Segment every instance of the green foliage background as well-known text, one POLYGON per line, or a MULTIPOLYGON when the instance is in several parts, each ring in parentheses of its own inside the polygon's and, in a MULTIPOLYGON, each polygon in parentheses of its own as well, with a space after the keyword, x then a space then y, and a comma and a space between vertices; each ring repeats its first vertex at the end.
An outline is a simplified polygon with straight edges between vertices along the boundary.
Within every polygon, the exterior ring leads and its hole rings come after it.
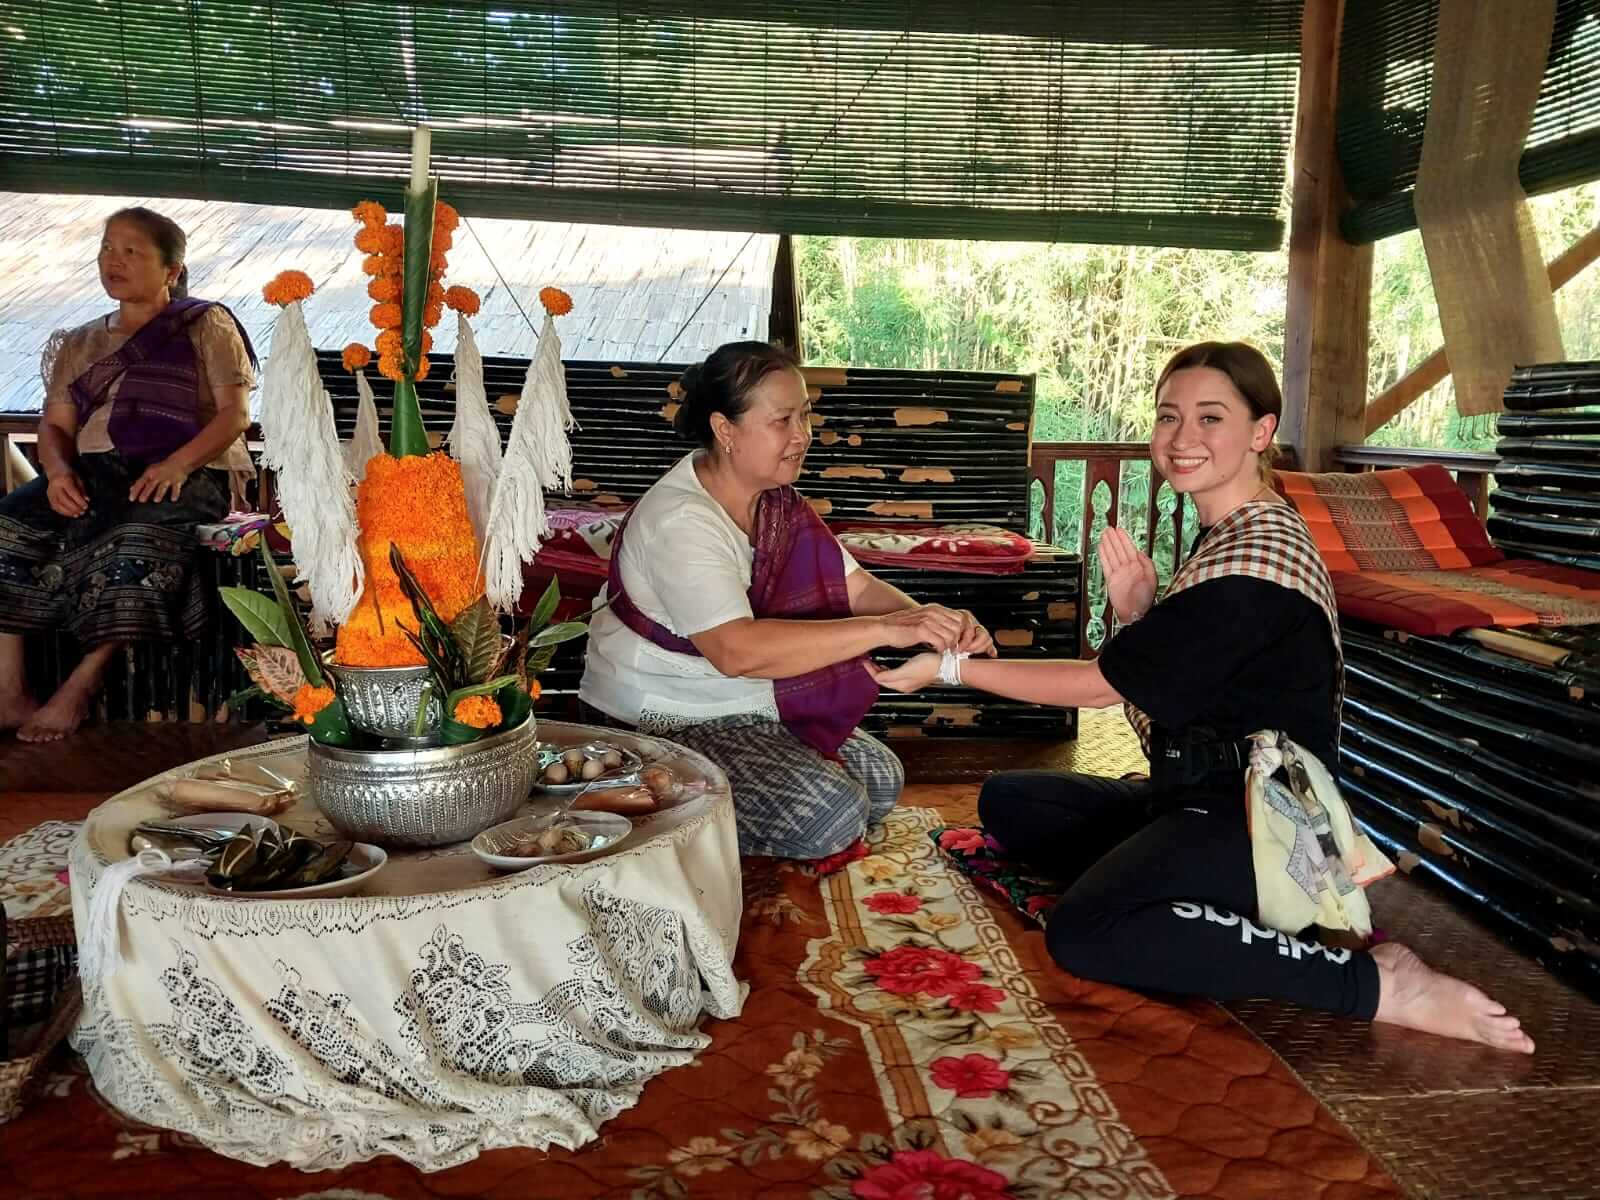
MULTIPOLYGON (((1089 245, 807 237, 795 239, 807 362, 927 369, 1009 370, 1037 373, 1039 392, 1034 438, 1041 440, 1142 440, 1148 436, 1152 381, 1167 357, 1183 345, 1202 339, 1246 339, 1281 366, 1286 298, 1287 254, 1089 245)), ((1421 238, 1415 231, 1379 242, 1375 252, 1368 395, 1377 395, 1442 344, 1421 238)), ((1493 444, 1492 421, 1471 428, 1456 417, 1448 380, 1371 438, 1374 444, 1485 449, 1493 444)), ((1600 211, 1600 184, 1590 184, 1530 201, 1547 262, 1594 226, 1600 211)), ((1600 358, 1600 313, 1595 312, 1597 273, 1588 270, 1556 294, 1568 360, 1600 358)))

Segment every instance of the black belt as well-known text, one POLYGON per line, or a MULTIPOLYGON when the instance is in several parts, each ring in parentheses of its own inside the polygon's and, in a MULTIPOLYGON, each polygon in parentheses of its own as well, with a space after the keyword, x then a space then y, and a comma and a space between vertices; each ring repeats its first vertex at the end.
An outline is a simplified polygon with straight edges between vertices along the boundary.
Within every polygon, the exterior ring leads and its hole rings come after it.
POLYGON ((1213 730, 1202 727, 1192 727, 1174 735, 1158 729, 1152 732, 1150 754, 1152 783, 1159 788, 1190 787, 1209 781, 1216 776, 1239 777, 1247 767, 1252 746, 1249 739, 1230 740, 1219 738, 1213 730))

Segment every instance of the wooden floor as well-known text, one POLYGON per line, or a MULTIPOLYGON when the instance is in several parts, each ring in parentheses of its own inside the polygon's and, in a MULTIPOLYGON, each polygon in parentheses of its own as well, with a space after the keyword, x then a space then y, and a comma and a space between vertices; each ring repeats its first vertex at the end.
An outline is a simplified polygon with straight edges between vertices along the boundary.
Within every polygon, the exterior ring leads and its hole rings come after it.
MULTIPOLYGON (((1374 886, 1371 899, 1380 925, 1430 959, 1482 985, 1521 1016, 1540 1048, 1530 1060, 1388 1028, 1343 1021, 1259 1000, 1230 1006, 1235 1016, 1283 1060, 1411 1194, 1424 1198, 1600 1197, 1600 1008, 1419 883, 1400 876, 1374 886)), ((277 736, 264 727, 110 724, 87 729, 66 743, 24 747, 7 734, 0 742, 0 842, 45 820, 75 820, 122 787, 189 760, 277 736)), ((974 783, 996 768, 1048 767, 1118 774, 1130 763, 1126 727, 1111 713, 1087 714, 1080 743, 897 741, 912 787, 975 796, 974 783)))

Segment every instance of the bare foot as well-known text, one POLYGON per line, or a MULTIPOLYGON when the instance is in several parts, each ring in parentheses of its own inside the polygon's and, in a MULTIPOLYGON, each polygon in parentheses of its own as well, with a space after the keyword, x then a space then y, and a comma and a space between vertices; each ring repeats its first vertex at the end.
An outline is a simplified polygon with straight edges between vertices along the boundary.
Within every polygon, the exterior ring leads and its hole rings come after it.
POLYGON ((1370 952, 1380 971, 1379 1005, 1374 1020, 1452 1038, 1478 1042, 1497 1049, 1528 1054, 1534 1051, 1534 1042, 1521 1028, 1519 1020, 1477 987, 1428 967, 1412 950, 1392 942, 1378 945, 1370 952))
POLYGON ((14 729, 25 725, 38 711, 39 705, 30 695, 22 694, 0 703, 0 730, 14 729))
POLYGON ((76 731, 88 715, 93 697, 92 692, 87 693, 69 684, 61 687, 44 706, 38 708, 18 730, 18 740, 26 742, 47 742, 63 739, 76 731))

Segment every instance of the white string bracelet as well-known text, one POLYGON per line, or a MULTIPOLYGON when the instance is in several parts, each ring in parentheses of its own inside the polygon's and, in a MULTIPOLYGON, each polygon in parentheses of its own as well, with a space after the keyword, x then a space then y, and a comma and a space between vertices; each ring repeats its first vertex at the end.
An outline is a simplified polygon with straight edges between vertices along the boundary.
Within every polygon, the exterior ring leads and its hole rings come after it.
POLYGON ((938 678, 941 683, 947 686, 958 687, 963 686, 960 670, 960 663, 970 657, 970 652, 958 652, 946 649, 942 654, 939 666, 938 678))

